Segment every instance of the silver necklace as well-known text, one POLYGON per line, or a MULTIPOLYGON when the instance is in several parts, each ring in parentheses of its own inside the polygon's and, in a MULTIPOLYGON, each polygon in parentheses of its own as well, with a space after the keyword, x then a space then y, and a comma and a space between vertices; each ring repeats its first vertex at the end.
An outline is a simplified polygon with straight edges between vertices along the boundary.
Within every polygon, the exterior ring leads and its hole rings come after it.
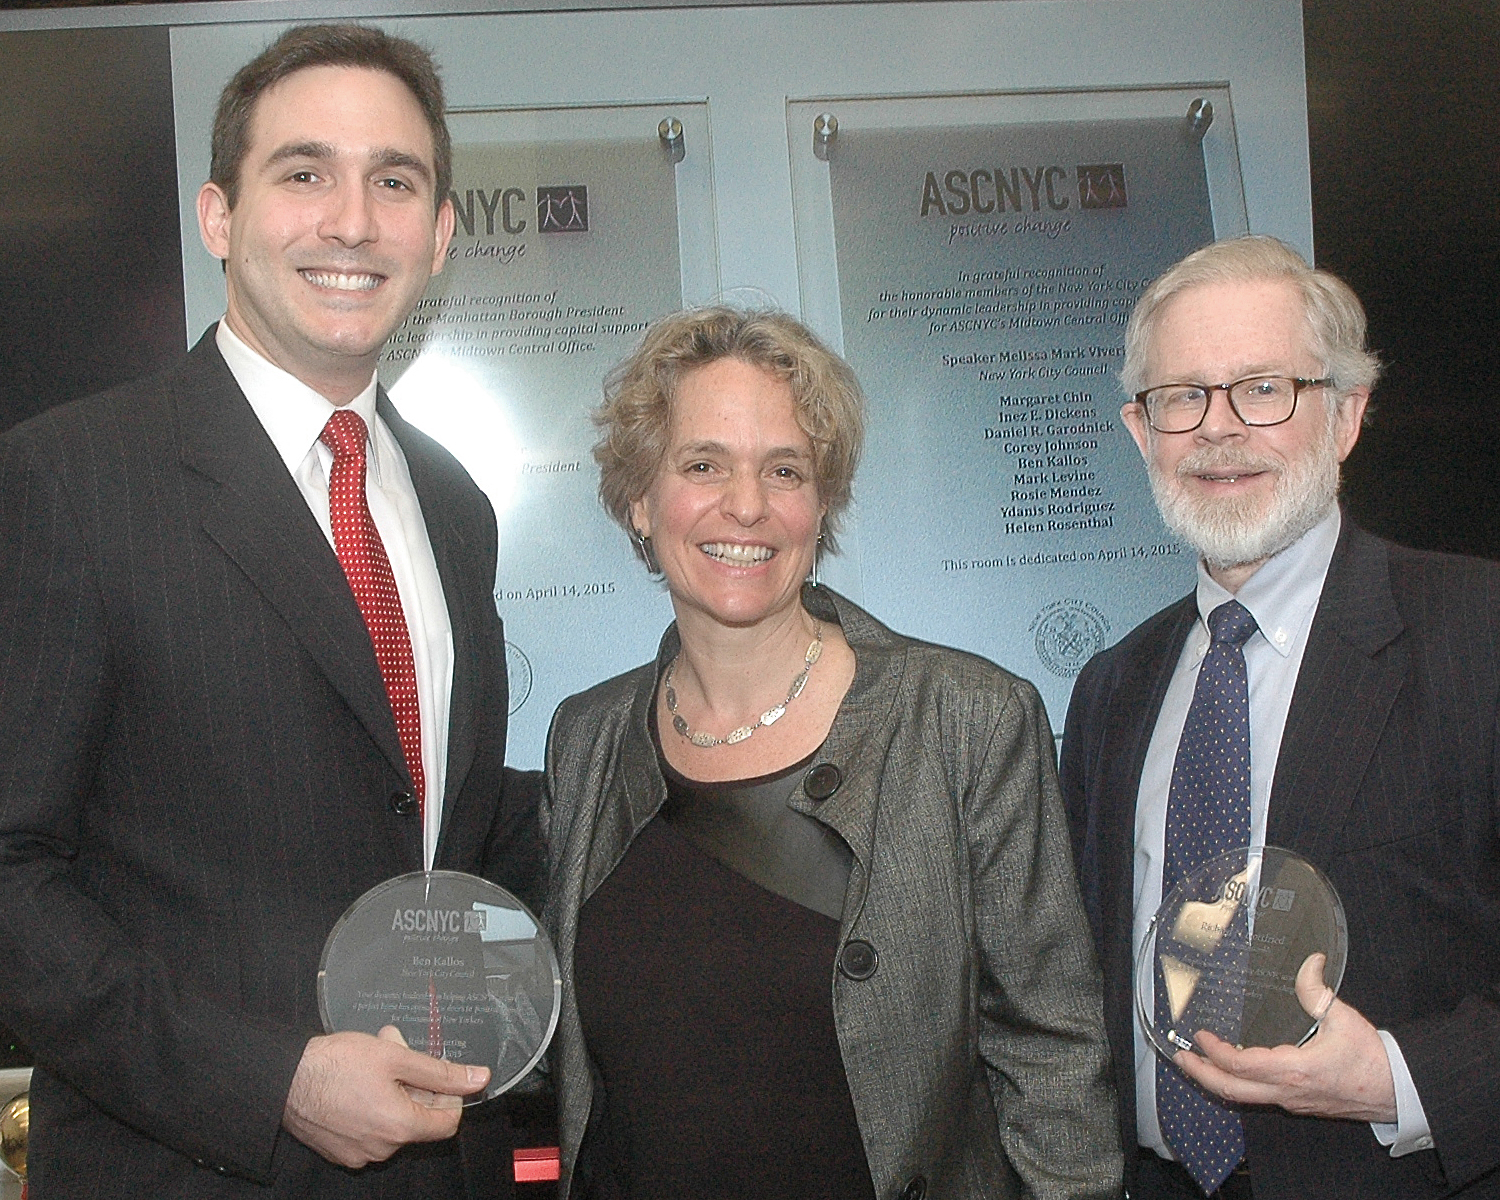
POLYGON ((815 636, 804 657, 804 665, 792 682, 785 700, 764 712, 754 724, 736 728, 721 739, 702 732, 693 732, 686 721, 678 712, 678 701, 672 682, 678 660, 675 656, 665 674, 663 681, 666 706, 672 717, 672 724, 677 733, 697 747, 709 748, 742 742, 750 737, 759 728, 773 724, 783 716, 789 704, 801 694, 807 681, 810 670, 820 657, 822 650, 822 626, 815 621, 815 636))

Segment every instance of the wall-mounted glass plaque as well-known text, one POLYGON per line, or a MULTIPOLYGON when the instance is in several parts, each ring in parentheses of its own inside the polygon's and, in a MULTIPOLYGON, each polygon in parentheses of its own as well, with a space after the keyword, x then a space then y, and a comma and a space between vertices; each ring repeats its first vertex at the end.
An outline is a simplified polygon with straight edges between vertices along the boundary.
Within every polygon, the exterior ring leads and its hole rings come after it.
POLYGON ((456 147, 453 192, 458 221, 447 263, 383 353, 379 374, 403 415, 453 451, 490 498, 497 515, 501 543, 495 596, 505 622, 512 679, 511 761, 537 760, 553 708, 568 694, 637 663, 653 647, 671 616, 662 591, 633 557, 625 534, 610 522, 597 502, 591 412, 600 402, 603 375, 635 346, 650 320, 717 291, 705 105, 687 104, 457 112, 449 117, 456 147))
POLYGON ((843 349, 870 395, 868 448, 856 484, 860 580, 865 604, 895 627, 979 652, 1036 681, 1060 729, 1073 678, 1089 657, 1191 585, 1193 556, 1166 532, 1155 511, 1140 456, 1118 418, 1123 331, 1133 301, 1147 281, 1191 249, 1246 227, 1227 92, 1220 88, 799 102, 788 105, 804 314, 843 349))

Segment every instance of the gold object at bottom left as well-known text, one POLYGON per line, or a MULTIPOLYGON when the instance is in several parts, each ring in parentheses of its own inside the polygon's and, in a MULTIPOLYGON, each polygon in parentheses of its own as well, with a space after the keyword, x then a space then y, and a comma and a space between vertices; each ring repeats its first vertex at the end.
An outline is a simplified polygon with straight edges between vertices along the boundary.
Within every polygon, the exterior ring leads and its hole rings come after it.
POLYGON ((27 1148, 29 1129, 29 1095, 23 1092, 8 1102, 0 1111, 0 1158, 23 1182, 27 1176, 27 1148))

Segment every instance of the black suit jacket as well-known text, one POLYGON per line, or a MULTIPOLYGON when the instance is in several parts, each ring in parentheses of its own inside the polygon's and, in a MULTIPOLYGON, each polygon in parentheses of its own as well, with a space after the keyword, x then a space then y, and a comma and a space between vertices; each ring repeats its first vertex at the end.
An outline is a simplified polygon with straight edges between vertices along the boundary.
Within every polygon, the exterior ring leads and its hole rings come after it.
MULTIPOLYGON (((1500 566, 1486 561, 1412 551, 1365 534, 1346 519, 1309 636, 1278 758, 1269 807, 1268 842, 1296 850, 1324 869, 1343 898, 1351 945, 1341 997, 1398 1039, 1430 1122, 1437 1148, 1393 1160, 1363 1123, 1292 1117, 1279 1110, 1248 1110, 1245 1127, 1256 1198, 1500 1196, 1500 838, 1497 834, 1497 693, 1500 689, 1500 566)), ((1079 876, 1105 974, 1106 1017, 1114 1050, 1125 1145, 1136 1145, 1131 947, 1134 815, 1142 767, 1164 693, 1197 611, 1191 595, 1155 616, 1087 665, 1075 685, 1063 745, 1062 776, 1079 876)))
MULTIPOLYGON (((356 1173, 331 1166, 279 1129, 285 1098, 307 1038, 321 1032, 314 983, 323 940, 344 909, 376 882, 422 867, 417 815, 394 810, 392 797, 412 787, 369 638, 338 560, 215 347, 211 330, 181 365, 150 379, 46 413, 0 438, 0 951, 3 1016, 35 1051, 30 1173, 35 1196, 442 1196, 462 1194, 462 1157, 457 1143, 404 1150, 388 1164, 356 1173)), ((502 630, 491 598, 497 538, 489 504, 450 455, 402 421, 382 394, 379 411, 401 444, 422 507, 453 627, 454 662, 447 784, 437 866, 484 873, 526 894, 538 875, 533 811, 500 802, 507 701, 502 630)))

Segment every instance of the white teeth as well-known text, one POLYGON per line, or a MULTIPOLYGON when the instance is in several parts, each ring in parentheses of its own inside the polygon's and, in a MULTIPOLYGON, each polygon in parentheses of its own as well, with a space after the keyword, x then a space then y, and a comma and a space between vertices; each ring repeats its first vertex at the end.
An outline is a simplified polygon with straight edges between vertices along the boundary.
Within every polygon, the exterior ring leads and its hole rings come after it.
POLYGON ((699 548, 711 558, 732 565, 752 565, 770 559, 774 553, 771 548, 761 545, 742 545, 731 543, 712 543, 703 545, 699 548))
POLYGON ((301 273, 305 279, 317 286, 336 290, 353 291, 373 290, 380 284, 381 276, 363 273, 351 274, 303 270, 301 273))

